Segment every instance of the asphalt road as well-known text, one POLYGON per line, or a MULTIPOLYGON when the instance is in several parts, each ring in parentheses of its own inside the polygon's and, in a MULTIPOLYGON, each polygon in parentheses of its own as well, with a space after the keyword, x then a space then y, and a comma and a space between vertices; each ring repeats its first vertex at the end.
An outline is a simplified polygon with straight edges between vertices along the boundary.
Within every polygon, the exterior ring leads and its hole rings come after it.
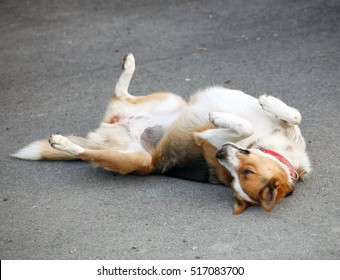
POLYGON ((340 3, 336 0, 287 0, 225 1, 221 0, 175 1, 32 1, 0 0, 0 96, 1 100, 0 205, 0 259, 340 259, 339 180, 339 106, 340 102, 339 81, 339 31, 340 3), (131 93, 142 94, 159 90, 168 90, 187 97, 198 89, 215 84, 242 90, 254 96, 264 93, 272 94, 299 109, 303 117, 302 128, 314 170, 305 182, 298 184, 294 195, 278 203, 272 214, 258 207, 252 207, 236 217, 232 213, 232 191, 226 187, 206 184, 159 176, 138 177, 132 176, 118 176, 106 171, 94 168, 84 162, 31 162, 10 158, 10 154, 34 140, 46 137, 53 133, 84 135, 99 123, 120 71, 121 59, 126 52, 133 52, 136 58, 137 68, 131 87, 131 93))

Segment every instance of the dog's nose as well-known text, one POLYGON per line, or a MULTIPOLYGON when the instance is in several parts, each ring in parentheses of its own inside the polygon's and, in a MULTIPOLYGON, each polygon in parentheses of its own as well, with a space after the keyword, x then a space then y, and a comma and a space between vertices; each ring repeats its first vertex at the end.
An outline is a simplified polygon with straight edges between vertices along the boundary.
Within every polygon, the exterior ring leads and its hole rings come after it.
POLYGON ((224 148, 220 148, 222 149, 219 149, 216 153, 215 157, 218 159, 224 159, 226 155, 227 154, 225 149, 224 148))

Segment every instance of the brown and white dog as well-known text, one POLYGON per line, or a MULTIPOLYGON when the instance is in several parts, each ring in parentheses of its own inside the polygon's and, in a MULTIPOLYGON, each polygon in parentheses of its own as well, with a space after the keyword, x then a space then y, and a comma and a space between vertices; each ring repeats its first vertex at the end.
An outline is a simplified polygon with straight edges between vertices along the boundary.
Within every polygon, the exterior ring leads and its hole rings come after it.
POLYGON ((155 93, 144 96, 133 96, 128 93, 128 88, 135 69, 135 59, 131 53, 124 57, 123 71, 116 85, 115 90, 99 128, 88 134, 86 138, 71 136, 52 135, 49 139, 34 142, 15 153, 14 157, 29 160, 66 160, 79 159, 90 162, 105 169, 123 174, 145 175, 150 174, 163 174, 176 176, 188 179, 231 185, 234 191, 234 214, 242 213, 249 205, 261 205, 266 211, 271 211, 278 200, 292 193, 295 181, 304 177, 310 170, 310 163, 307 155, 305 142, 298 127, 302 117, 298 111, 272 96, 264 95, 257 99, 239 91, 216 87, 210 87, 193 95, 188 103, 178 96, 171 93, 155 93))

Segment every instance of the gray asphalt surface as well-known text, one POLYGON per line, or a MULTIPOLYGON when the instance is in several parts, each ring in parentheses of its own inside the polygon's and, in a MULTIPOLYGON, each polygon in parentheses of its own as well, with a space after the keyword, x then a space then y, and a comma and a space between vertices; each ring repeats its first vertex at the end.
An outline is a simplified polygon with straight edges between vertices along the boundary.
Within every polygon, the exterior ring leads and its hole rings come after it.
POLYGON ((177 1, 28 1, 0 0, 0 95, 1 99, 0 206, 0 259, 339 259, 339 170, 340 101, 339 84, 339 39, 340 1, 309 0, 293 1, 264 0, 248 1, 225 1, 219 0, 177 1), (215 84, 242 90, 254 96, 264 93, 272 94, 299 109, 303 117, 302 127, 313 166, 313 173, 304 183, 299 183, 293 195, 279 203, 271 214, 258 207, 252 207, 236 217, 232 213, 232 191, 224 187, 159 176, 138 177, 134 176, 118 176, 106 171, 94 168, 84 162, 31 162, 10 158, 10 154, 32 141, 47 137, 52 133, 84 135, 98 125, 119 74, 122 58, 126 52, 133 52, 136 58, 137 68, 131 87, 131 93, 140 94, 161 90, 168 90, 187 97, 198 89, 215 84))

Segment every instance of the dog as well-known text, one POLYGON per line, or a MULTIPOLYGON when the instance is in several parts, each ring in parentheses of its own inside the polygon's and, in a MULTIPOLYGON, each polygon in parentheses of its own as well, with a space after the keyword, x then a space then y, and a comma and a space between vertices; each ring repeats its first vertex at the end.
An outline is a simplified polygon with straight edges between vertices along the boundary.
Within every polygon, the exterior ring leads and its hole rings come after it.
POLYGON ((310 162, 307 154, 305 141, 298 126, 302 120, 299 112, 273 96, 263 95, 257 99, 240 91, 217 87, 210 87, 194 94, 187 103, 181 96, 166 92, 153 93, 145 96, 134 96, 127 92, 135 69, 135 57, 130 53, 124 57, 121 76, 119 78, 103 119, 98 128, 84 137, 51 135, 49 139, 35 141, 11 156, 27 160, 84 160, 102 168, 122 174, 135 174, 139 175, 162 174, 198 181, 205 181, 216 184, 224 184, 232 187, 234 191, 234 214, 242 213, 249 205, 260 205, 265 211, 272 211, 277 201, 291 194, 294 189, 295 182, 304 178, 311 171, 310 162))

